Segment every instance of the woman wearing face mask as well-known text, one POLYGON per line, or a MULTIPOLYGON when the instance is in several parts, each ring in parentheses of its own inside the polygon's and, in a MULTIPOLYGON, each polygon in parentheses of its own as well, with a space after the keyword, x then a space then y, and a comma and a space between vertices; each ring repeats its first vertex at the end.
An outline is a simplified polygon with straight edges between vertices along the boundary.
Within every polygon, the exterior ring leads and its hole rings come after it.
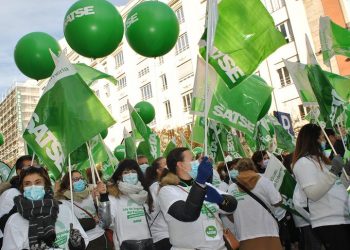
POLYGON ((135 160, 126 159, 121 161, 112 177, 115 184, 108 187, 109 193, 109 198, 111 203, 112 227, 116 236, 117 242, 114 243, 117 249, 119 246, 121 250, 126 249, 153 250, 153 242, 149 227, 150 219, 147 214, 153 206, 152 201, 152 196, 144 189, 144 178, 139 166, 135 160))
MULTIPOLYGON (((87 246, 87 250, 101 249, 112 249, 105 235, 105 230, 106 224, 110 225, 110 216, 108 219, 108 214, 104 211, 102 216, 99 219, 97 208, 88 185, 79 171, 73 170, 72 173, 73 197, 74 205, 74 213, 88 236, 89 240, 89 245, 87 246)), ((58 191, 55 196, 55 198, 61 201, 69 206, 71 198, 70 186, 69 173, 66 173, 62 180, 58 191)), ((98 183, 98 188, 100 200, 98 210, 104 210, 109 211, 109 205, 108 194, 106 190, 106 186, 102 182, 98 183)))
POLYGON ((269 161, 269 157, 266 151, 264 150, 260 151, 257 151, 253 154, 252 159, 259 173, 264 174, 269 161))
POLYGON ((191 151, 186 148, 176 148, 170 152, 167 158, 167 166, 169 171, 161 180, 161 188, 159 192, 159 201, 161 209, 169 226, 169 238, 174 250, 179 249, 197 249, 202 250, 207 249, 213 250, 226 249, 223 239, 223 228, 217 221, 219 213, 232 214, 235 209, 237 204, 235 199, 229 195, 221 193, 207 182, 212 179, 213 173, 212 165, 208 158, 204 157, 199 164, 197 173, 195 179, 192 178, 193 172, 192 165, 197 165, 191 163, 193 157, 191 151))
POLYGON ((151 216, 150 227, 152 234, 152 236, 156 250, 170 250, 171 246, 169 238, 168 226, 166 222, 163 214, 160 209, 158 197, 159 189, 159 181, 162 174, 166 174, 168 170, 166 166, 166 160, 163 156, 155 160, 150 167, 146 170, 145 179, 146 186, 149 190, 153 200, 153 207, 152 211, 150 215, 151 216))
POLYGON ((296 143, 292 166, 295 177, 300 187, 307 197, 307 209, 309 209, 312 229, 324 245, 327 250, 335 250, 348 249, 350 246, 350 226, 349 203, 349 196, 341 182, 339 176, 343 168, 350 169, 350 164, 343 165, 341 157, 335 156, 332 162, 324 156, 322 149, 325 139, 320 127, 314 124, 307 124, 300 129, 296 143))
POLYGON ((19 189, 22 194, 14 198, 14 202, 18 212, 12 215, 7 222, 5 228, 3 245, 2 250, 7 250, 30 249, 40 250, 56 248, 67 250, 83 250, 88 244, 88 238, 75 216, 72 222, 72 211, 68 206, 60 203, 52 197, 52 190, 50 180, 46 170, 41 167, 30 167, 22 169, 20 176, 19 189), (70 229, 71 222, 75 229, 70 229))

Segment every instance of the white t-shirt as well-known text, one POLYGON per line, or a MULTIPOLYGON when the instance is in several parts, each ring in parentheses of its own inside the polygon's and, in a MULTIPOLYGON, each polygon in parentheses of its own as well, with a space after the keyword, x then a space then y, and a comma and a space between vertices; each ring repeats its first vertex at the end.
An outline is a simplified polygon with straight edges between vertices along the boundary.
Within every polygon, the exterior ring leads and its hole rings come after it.
POLYGON ((153 199, 153 208, 154 206, 153 212, 149 215, 151 216, 151 220, 149 222, 153 240, 155 242, 157 242, 163 239, 168 238, 169 238, 168 226, 166 222, 163 214, 160 209, 159 201, 158 197, 159 191, 159 184, 158 182, 154 182, 149 188, 151 194, 153 199))
MULTIPOLYGON (((262 237, 279 237, 278 223, 264 207, 246 193, 239 190, 236 184, 231 184, 228 189, 228 193, 234 196, 238 202, 238 206, 234 213, 234 231, 236 236, 239 241, 262 237)), ((251 191, 253 193, 259 198, 272 210, 273 206, 271 205, 281 202, 282 198, 279 192, 277 191, 272 182, 263 176, 261 176, 256 185, 251 191)))
POLYGON ((218 189, 223 192, 227 192, 228 186, 227 182, 221 181, 219 173, 218 174, 217 170, 213 169, 213 176, 212 185, 218 189))
MULTIPOLYGON (((122 195, 118 198, 110 195, 109 199, 111 203, 111 213, 113 226, 112 227, 117 237, 119 244, 126 240, 139 240, 151 238, 145 215, 143 206, 136 203, 131 199, 124 195, 122 195)), ((146 210, 148 210, 148 206, 145 204, 144 206, 146 210)))
MULTIPOLYGON (((28 232, 29 225, 29 221, 23 218, 19 213, 14 213, 9 219, 6 224, 4 235, 3 244, 2 250, 10 250, 29 249, 28 232)), ((59 207, 59 212, 58 217, 55 224, 56 238, 55 244, 56 244, 60 247, 57 249, 69 250, 68 244, 70 225, 72 218, 72 213, 70 208, 64 204, 60 204, 59 207)), ((79 230, 84 239, 86 247, 89 242, 88 238, 85 232, 78 221, 74 215, 73 228, 79 230)))
POLYGON ((292 214, 296 227, 302 227, 309 226, 310 224, 310 214, 304 208, 308 206, 307 203, 307 199, 306 195, 301 188, 299 184, 300 183, 297 183, 294 190, 293 197, 293 202, 295 210, 303 217, 297 216, 299 215, 292 214))
MULTIPOLYGON (((308 202, 310 213, 311 224, 313 228, 328 225, 350 224, 349 205, 349 196, 346 191, 339 178, 338 177, 334 184, 328 192, 321 198, 317 201, 308 200, 308 202)), ((321 168, 316 160, 310 158, 302 157, 295 163, 293 171, 297 181, 303 190, 308 187, 316 184, 322 176, 329 172, 330 167, 323 163, 321 168)))
MULTIPOLYGON (((10 212, 14 205, 14 197, 15 197, 21 194, 18 189, 14 188, 10 188, 2 193, 0 197, 0 218, 6 214, 10 212)), ((0 229, 0 238, 4 237, 3 236, 3 231, 2 233, 0 229)))
MULTIPOLYGON (((223 239, 223 230, 211 213, 208 212, 205 206, 212 211, 217 218, 219 218, 219 208, 217 204, 211 203, 205 201, 199 217, 195 222, 181 222, 168 214, 169 207, 178 200, 186 201, 189 194, 177 186, 171 185, 161 188, 159 194, 159 201, 161 209, 168 224, 169 228, 170 243, 173 245, 172 249, 189 249, 212 250, 226 249, 223 239)), ((191 187, 181 187, 188 191, 189 191, 191 187)))
MULTIPOLYGON (((93 217, 97 217, 96 209, 94 205, 94 202, 91 195, 88 196, 88 197, 81 202, 74 201, 75 204, 79 206, 80 207, 74 206, 74 212, 75 216, 79 219, 86 218, 92 218, 88 214, 81 209, 79 207, 83 208, 85 210, 90 213, 93 217)), ((104 229, 102 229, 97 223, 96 227, 90 230, 86 231, 87 236, 88 234, 89 241, 92 241, 96 239, 104 234, 104 229)), ((67 206, 71 206, 71 202, 67 200, 65 200, 61 202, 64 202, 67 206)))

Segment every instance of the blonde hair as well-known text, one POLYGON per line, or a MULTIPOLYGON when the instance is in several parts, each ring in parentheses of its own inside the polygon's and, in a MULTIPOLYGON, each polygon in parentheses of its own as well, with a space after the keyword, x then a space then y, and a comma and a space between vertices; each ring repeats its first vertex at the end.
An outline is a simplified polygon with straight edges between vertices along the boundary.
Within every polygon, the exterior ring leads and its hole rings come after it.
POLYGON ((243 158, 239 160, 237 164, 237 169, 239 172, 251 170, 257 172, 257 170, 253 161, 249 158, 243 158))

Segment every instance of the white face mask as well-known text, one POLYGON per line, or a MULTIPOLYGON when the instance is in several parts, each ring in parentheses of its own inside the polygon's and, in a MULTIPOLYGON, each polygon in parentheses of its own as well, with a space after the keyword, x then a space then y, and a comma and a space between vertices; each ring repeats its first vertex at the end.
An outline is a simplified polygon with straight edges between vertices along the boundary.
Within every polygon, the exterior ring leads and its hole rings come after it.
POLYGON ((128 174, 123 174, 122 176, 123 182, 133 185, 136 185, 138 182, 138 177, 137 173, 130 173, 128 174))

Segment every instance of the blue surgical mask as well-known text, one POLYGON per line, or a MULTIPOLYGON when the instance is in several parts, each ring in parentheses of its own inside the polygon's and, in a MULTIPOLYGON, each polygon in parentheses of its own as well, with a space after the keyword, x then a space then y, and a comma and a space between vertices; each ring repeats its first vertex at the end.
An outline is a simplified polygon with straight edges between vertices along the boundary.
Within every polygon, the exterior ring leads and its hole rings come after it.
POLYGON ((24 197, 30 200, 36 201, 37 200, 42 200, 44 198, 45 192, 44 186, 41 186, 34 185, 30 186, 24 187, 24 194, 23 192, 24 197))
POLYGON ((85 190, 86 186, 86 184, 84 180, 81 179, 78 181, 73 182, 73 188, 74 192, 81 192, 85 190))
POLYGON ((146 169, 150 166, 147 164, 143 164, 141 165, 140 166, 141 170, 144 174, 146 171, 146 169))
POLYGON ((137 173, 128 173, 130 174, 125 174, 122 176, 123 180, 123 182, 133 185, 136 185, 138 182, 138 177, 137 173))
POLYGON ((321 141, 320 145, 323 152, 326 148, 326 141, 321 141))
POLYGON ((198 173, 199 162, 200 161, 197 160, 193 161, 189 164, 191 164, 191 172, 190 170, 189 174, 194 180, 196 178, 198 173))
POLYGON ((229 174, 231 178, 236 178, 239 174, 238 170, 234 169, 233 169, 229 171, 229 174))

